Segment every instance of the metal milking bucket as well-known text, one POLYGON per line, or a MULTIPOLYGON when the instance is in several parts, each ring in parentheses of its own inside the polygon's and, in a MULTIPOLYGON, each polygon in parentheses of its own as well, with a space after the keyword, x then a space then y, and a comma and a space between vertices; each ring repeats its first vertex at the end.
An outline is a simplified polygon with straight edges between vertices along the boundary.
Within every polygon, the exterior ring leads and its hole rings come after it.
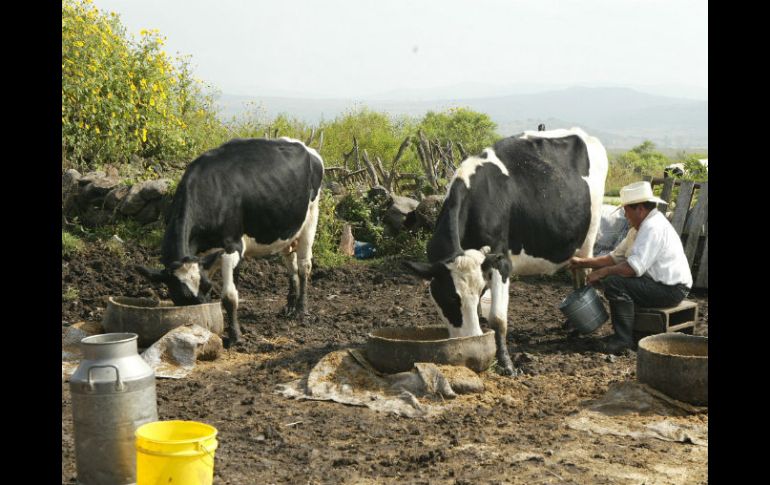
POLYGON ((587 334, 595 330, 608 320, 609 316, 596 290, 590 285, 586 285, 567 296, 558 307, 568 319, 568 326, 576 330, 582 334, 587 334))
POLYGON ((138 353, 137 342, 138 336, 134 333, 109 333, 87 337, 81 340, 80 345, 84 356, 70 380, 77 474, 78 483, 85 485, 107 484, 120 485, 136 483, 136 469, 135 430, 141 425, 158 419, 154 371, 138 353))

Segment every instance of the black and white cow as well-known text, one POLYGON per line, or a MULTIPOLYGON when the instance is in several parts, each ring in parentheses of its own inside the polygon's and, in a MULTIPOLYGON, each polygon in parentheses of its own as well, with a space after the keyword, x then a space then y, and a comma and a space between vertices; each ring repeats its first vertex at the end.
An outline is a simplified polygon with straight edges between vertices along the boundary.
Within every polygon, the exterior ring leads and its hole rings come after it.
POLYGON ((480 295, 487 287, 492 293, 488 321, 495 332, 498 364, 503 374, 514 374, 514 368, 506 346, 507 318, 510 275, 551 274, 566 265, 572 256, 591 257, 600 221, 600 215, 608 163, 606 152, 601 143, 577 127, 568 130, 530 131, 503 140, 462 162, 450 184, 431 239, 427 246, 428 263, 406 262, 406 266, 418 275, 430 281, 430 293, 442 318, 448 325, 450 338, 481 335, 478 312, 480 295))
POLYGON ((319 154, 299 141, 287 138, 273 139, 235 139, 205 153, 190 163, 177 188, 168 217, 161 252, 162 270, 137 267, 140 272, 152 281, 165 283, 175 305, 192 305, 210 301, 211 284, 208 275, 218 267, 222 275, 222 301, 226 311, 229 328, 229 346, 241 340, 241 331, 237 317, 238 293, 236 288, 239 264, 245 257, 260 257, 281 252, 289 274, 289 291, 285 314, 302 317, 305 311, 307 282, 311 269, 312 247, 317 227, 321 184, 324 170, 323 161, 319 154), (201 259, 197 255, 207 252, 201 259))
MULTIPOLYGON (((683 177, 690 174, 686 168, 684 163, 676 163, 668 165, 664 168, 664 178, 675 177, 683 177)), ((698 159, 698 161, 701 166, 706 173, 708 172, 708 159, 698 159)))

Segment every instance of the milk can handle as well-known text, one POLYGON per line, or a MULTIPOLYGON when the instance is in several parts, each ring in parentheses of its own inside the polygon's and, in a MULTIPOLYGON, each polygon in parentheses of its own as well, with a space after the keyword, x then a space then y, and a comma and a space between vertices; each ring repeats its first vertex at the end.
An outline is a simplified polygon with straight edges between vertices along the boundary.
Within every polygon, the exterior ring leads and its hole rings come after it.
POLYGON ((88 380, 88 391, 94 391, 94 385, 92 381, 91 370, 98 368, 113 368, 116 373, 115 390, 120 392, 125 389, 124 383, 121 381, 118 368, 117 366, 110 364, 103 365, 97 365, 91 366, 88 370, 87 374, 88 380))

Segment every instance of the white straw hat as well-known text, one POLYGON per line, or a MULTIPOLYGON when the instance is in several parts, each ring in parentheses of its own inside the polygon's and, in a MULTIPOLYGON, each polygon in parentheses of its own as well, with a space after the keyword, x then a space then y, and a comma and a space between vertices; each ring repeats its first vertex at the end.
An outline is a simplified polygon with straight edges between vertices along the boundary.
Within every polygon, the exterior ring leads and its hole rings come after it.
POLYGON ((666 202, 659 198, 654 196, 650 182, 644 181, 632 183, 621 188, 620 192, 621 206, 645 202, 652 202, 666 204, 666 202))

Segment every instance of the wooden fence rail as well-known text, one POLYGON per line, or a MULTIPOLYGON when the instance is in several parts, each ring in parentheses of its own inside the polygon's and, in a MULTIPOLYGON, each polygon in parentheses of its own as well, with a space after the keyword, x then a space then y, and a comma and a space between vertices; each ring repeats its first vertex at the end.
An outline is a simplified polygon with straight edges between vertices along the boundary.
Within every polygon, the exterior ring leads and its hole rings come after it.
POLYGON ((659 204, 658 208, 662 211, 673 210, 670 220, 673 227, 682 239, 683 246, 693 275, 693 287, 708 289, 708 182, 699 182, 669 178, 654 178, 650 176, 643 178, 650 182, 654 189, 656 185, 663 185, 660 196, 669 205, 659 204), (675 186, 679 188, 678 194, 672 206, 672 200, 675 186))

